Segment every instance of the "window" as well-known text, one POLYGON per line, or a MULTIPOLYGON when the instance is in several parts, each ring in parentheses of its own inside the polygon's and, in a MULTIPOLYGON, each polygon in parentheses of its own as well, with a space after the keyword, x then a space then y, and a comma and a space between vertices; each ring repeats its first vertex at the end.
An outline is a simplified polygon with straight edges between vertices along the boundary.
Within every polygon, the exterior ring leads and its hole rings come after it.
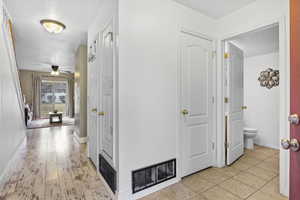
POLYGON ((42 81, 41 83, 40 104, 40 114, 41 118, 47 118, 49 114, 49 112, 52 112, 56 110, 59 112, 62 112, 65 116, 67 107, 68 91, 68 83, 63 81, 42 81))

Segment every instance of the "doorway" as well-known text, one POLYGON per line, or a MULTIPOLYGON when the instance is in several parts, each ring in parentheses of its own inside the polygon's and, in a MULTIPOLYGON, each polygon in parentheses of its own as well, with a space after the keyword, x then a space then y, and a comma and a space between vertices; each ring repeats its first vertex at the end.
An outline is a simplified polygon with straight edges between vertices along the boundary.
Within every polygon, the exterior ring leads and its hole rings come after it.
POLYGON ((180 60, 181 75, 180 88, 181 118, 180 122, 181 126, 180 130, 180 134, 182 150, 182 177, 189 175, 212 166, 214 161, 214 148, 213 107, 214 102, 213 83, 214 49, 213 41, 200 35, 189 33, 191 32, 182 32, 181 35, 180 60))
POLYGON ((101 118, 101 124, 102 124, 100 132, 101 134, 101 153, 104 158, 114 167, 114 138, 115 140, 114 131, 114 123, 115 125, 114 116, 114 112, 115 108, 114 103, 115 98, 114 95, 115 88, 114 77, 115 72, 114 65, 114 46, 113 27, 110 23, 104 30, 102 36, 102 63, 103 65, 101 75, 101 89, 100 98, 102 110, 99 114, 101 118))
POLYGON ((88 146, 89 151, 88 155, 91 160, 113 192, 116 190, 116 153, 115 149, 116 145, 116 95, 117 97, 115 59, 116 53, 115 47, 114 22, 110 20, 101 32, 97 34, 90 49, 90 53, 89 68, 89 84, 94 86, 90 87, 88 93, 88 103, 90 112, 88 114, 89 117, 88 122, 88 135, 89 139, 88 146))
POLYGON ((279 60, 279 28, 278 24, 274 24, 230 38, 225 41, 224 63, 225 69, 225 98, 224 102, 225 112, 225 136, 226 140, 225 153, 226 162, 227 166, 231 164, 244 154, 244 148, 254 150, 253 145, 254 144, 275 149, 279 149, 279 99, 280 95, 279 86, 280 81, 279 60))
POLYGON ((116 103, 117 105, 116 96, 117 96, 116 79, 117 74, 116 69, 116 48, 114 28, 114 20, 108 22, 106 26, 98 33, 89 48, 89 69, 88 73, 90 77, 88 81, 89 86, 88 97, 88 107, 90 111, 88 114, 88 156, 94 165, 100 173, 113 193, 117 190, 117 185, 116 152, 116 117, 116 103))
POLYGON ((288 91, 288 72, 285 66, 287 65, 285 52, 286 44, 284 40, 285 27, 283 22, 280 20, 272 24, 250 30, 230 37, 223 40, 223 49, 224 57, 223 61, 224 71, 224 119, 225 156, 225 165, 234 165, 236 160, 243 160, 249 153, 256 152, 261 147, 266 147, 272 150, 276 150, 278 155, 276 162, 272 162, 277 166, 280 179, 280 193, 287 195, 288 181, 288 166, 287 155, 280 148, 280 139, 285 137, 288 127, 287 119, 288 107, 287 99, 288 91), (243 126, 234 126, 228 122, 228 117, 231 113, 229 108, 231 100, 235 96, 230 96, 229 90, 233 81, 230 80, 229 75, 237 74, 236 69, 230 68, 230 60, 235 58, 230 58, 229 46, 236 46, 243 54, 243 76, 233 75, 244 79, 239 81, 243 83, 241 86, 243 95, 239 94, 241 102, 239 106, 242 113, 243 126), (242 141, 248 146, 246 134, 250 134, 255 145, 259 145, 250 150, 246 149, 241 151, 234 157, 234 153, 230 146, 242 141), (230 128, 238 129, 238 134, 234 135, 230 128))

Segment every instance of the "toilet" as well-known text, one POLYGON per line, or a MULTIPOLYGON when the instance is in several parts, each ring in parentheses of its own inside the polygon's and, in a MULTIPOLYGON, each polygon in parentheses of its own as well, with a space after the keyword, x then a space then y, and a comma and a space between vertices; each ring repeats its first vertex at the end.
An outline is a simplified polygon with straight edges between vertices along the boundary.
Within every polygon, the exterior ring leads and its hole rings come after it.
POLYGON ((244 147, 248 149, 254 149, 254 140, 257 135, 258 130, 253 128, 244 128, 244 147))

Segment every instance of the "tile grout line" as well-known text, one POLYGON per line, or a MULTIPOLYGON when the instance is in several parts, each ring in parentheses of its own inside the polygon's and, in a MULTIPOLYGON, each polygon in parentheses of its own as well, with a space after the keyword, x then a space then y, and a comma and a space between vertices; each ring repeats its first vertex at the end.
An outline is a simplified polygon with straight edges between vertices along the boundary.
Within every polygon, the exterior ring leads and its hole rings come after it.
MULTIPOLYGON (((254 186, 249 185, 238 180, 236 180, 233 178, 237 175, 234 175, 229 177, 223 181, 217 184, 211 182, 207 179, 204 176, 203 179, 204 179, 210 183, 215 185, 210 187, 211 188, 206 189, 200 193, 197 192, 191 189, 190 187, 186 186, 184 187, 188 187, 191 190, 197 194, 202 194, 215 187, 217 187, 216 186, 221 188, 233 195, 239 198, 240 198, 239 196, 235 194, 230 191, 229 191, 225 188, 222 187, 221 184, 227 181, 232 179, 245 185, 255 190, 255 191, 247 197, 243 199, 247 199, 259 191, 267 184, 273 180, 273 179, 277 177, 278 176, 273 177, 270 181, 266 181, 266 182, 263 186, 258 189, 253 187, 254 186)), ((244 170, 240 170, 236 169, 239 171, 238 174, 242 172, 245 172, 250 174, 262 180, 264 180, 262 178, 252 174, 253 173, 246 172, 251 168, 256 167, 264 161, 270 158, 266 158, 262 160, 249 156, 253 159, 261 161, 260 162, 256 164, 252 165, 252 166, 244 170)), ((249 163, 243 161, 239 161, 245 164, 249 165, 249 163)), ((266 169, 260 168, 264 170, 266 169)), ((274 156, 273 154, 272 157, 274 156)))
MULTIPOLYGON (((239 196, 228 190, 227 189, 222 187, 222 186, 218 184, 218 186, 225 190, 226 191, 237 197, 241 199, 245 199, 243 198, 242 198, 239 196)), ((252 187, 250 188, 257 190, 254 192, 253 193, 257 193, 256 192, 260 190, 258 189, 256 189, 251 186, 248 185, 238 180, 234 180, 241 183, 249 187, 252 187)), ((224 183, 223 181, 222 183, 224 183)), ((252 192, 251 194, 252 196, 252 192)))
MULTIPOLYGON (((270 180, 266 182, 263 186, 258 189, 254 188, 253 187, 238 180, 235 180, 246 185, 256 190, 255 192, 251 193, 248 197, 244 198, 245 200, 250 198, 252 196, 258 192, 262 190, 262 188, 276 178, 279 175, 277 175, 270 180)), ((241 170, 241 172, 245 172, 250 173, 248 172, 247 172, 250 168, 257 167, 261 168, 258 165, 262 163, 264 161, 270 158, 265 158, 267 159, 262 160, 258 163, 252 166, 247 169, 243 170, 241 170)), ((263 179, 251 173, 250 174, 258 178, 263 180, 263 179)), ((233 194, 233 193, 229 191, 224 188, 221 189, 224 189, 232 194, 233 194)), ((275 158, 275 155, 272 155, 272 157, 274 156, 275 158)), ((255 158, 253 158, 257 160, 259 159, 255 158)), ((260 168, 264 170, 266 169, 260 168)), ((246 162, 243 163, 247 164, 246 162)), ((243 162, 242 160, 241 162, 243 162)), ((235 196, 237 196, 236 194, 235 196)))
MULTIPOLYGON (((258 166, 260 164, 264 161, 267 160, 267 159, 263 160, 261 162, 254 165, 244 170, 241 171, 247 172, 250 168, 257 167, 263 170, 267 171, 269 171, 265 169, 258 166)), ((251 174, 258 178, 263 179, 255 174, 249 173, 251 174)), ((275 155, 272 155, 272 158, 274 156, 275 158, 275 155)), ((278 173, 276 173, 276 176, 278 176, 278 173)), ((241 162, 243 162, 242 160, 241 162)))
MULTIPOLYGON (((230 191, 229 191, 225 188, 221 187, 221 185, 219 185, 229 180, 234 178, 235 176, 235 175, 219 183, 200 193, 201 194, 217 186, 223 189, 233 195, 239 198, 240 198, 239 196, 235 194, 230 191)), ((236 180, 236 181, 246 185, 247 186, 252 187, 250 188, 255 189, 255 192, 252 193, 247 197, 243 199, 247 199, 249 198, 253 195, 260 191, 265 185, 269 183, 277 177, 278 176, 276 176, 271 179, 271 180, 266 182, 261 188, 257 189, 252 186, 249 185, 242 182, 238 180, 236 180)), ((258 167, 257 165, 261 164, 264 161, 268 159, 267 157, 266 159, 262 160, 260 160, 260 162, 244 170, 239 170, 240 172, 238 173, 244 172, 248 172, 246 171, 253 167, 258 167)), ((242 162, 245 164, 250 165, 246 163, 247 162, 239 161, 242 162)), ((255 175, 254 176, 256 177, 260 179, 261 179, 261 178, 255 175)), ((207 181, 211 183, 211 182, 204 178, 202 179, 205 179, 207 181)), ((259 159, 253 158, 257 160, 259 159)), ((254 174, 249 173, 252 175, 254 174)), ((263 169, 262 167, 261 169, 263 169)), ((273 155, 272 156, 273 158, 273 155)))
POLYGON ((256 192, 252 194, 248 197, 244 200, 247 200, 248 199, 255 194, 260 191, 262 191, 262 190, 265 186, 271 182, 276 178, 279 176, 277 176, 271 179, 271 180, 267 182, 259 189, 258 188, 258 192, 257 190, 256 192))

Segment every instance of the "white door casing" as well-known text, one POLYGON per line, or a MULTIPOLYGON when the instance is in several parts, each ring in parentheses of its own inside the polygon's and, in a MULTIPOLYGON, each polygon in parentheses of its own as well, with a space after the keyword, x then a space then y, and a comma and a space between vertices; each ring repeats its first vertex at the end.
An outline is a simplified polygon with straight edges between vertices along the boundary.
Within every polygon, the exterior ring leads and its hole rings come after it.
POLYGON ((182 140, 182 176, 186 176, 213 165, 213 85, 213 42, 195 35, 182 32, 181 37, 180 62, 181 70, 181 93, 180 97, 181 107, 181 125, 180 132, 182 140))
POLYGON ((103 114, 101 117, 101 144, 101 152, 108 162, 113 166, 114 160, 114 86, 114 72, 115 74, 114 65, 114 40, 113 27, 110 23, 104 30, 102 34, 102 62, 101 85, 101 94, 100 98, 101 100, 101 106, 103 114))
POLYGON ((244 100, 243 102, 244 95, 243 76, 244 60, 243 51, 231 43, 229 41, 227 44, 227 63, 226 67, 227 75, 227 80, 226 82, 228 99, 227 108, 227 154, 227 165, 231 164, 235 161, 241 156, 243 155, 244 151, 243 130, 244 126, 243 115, 243 108, 244 100))

